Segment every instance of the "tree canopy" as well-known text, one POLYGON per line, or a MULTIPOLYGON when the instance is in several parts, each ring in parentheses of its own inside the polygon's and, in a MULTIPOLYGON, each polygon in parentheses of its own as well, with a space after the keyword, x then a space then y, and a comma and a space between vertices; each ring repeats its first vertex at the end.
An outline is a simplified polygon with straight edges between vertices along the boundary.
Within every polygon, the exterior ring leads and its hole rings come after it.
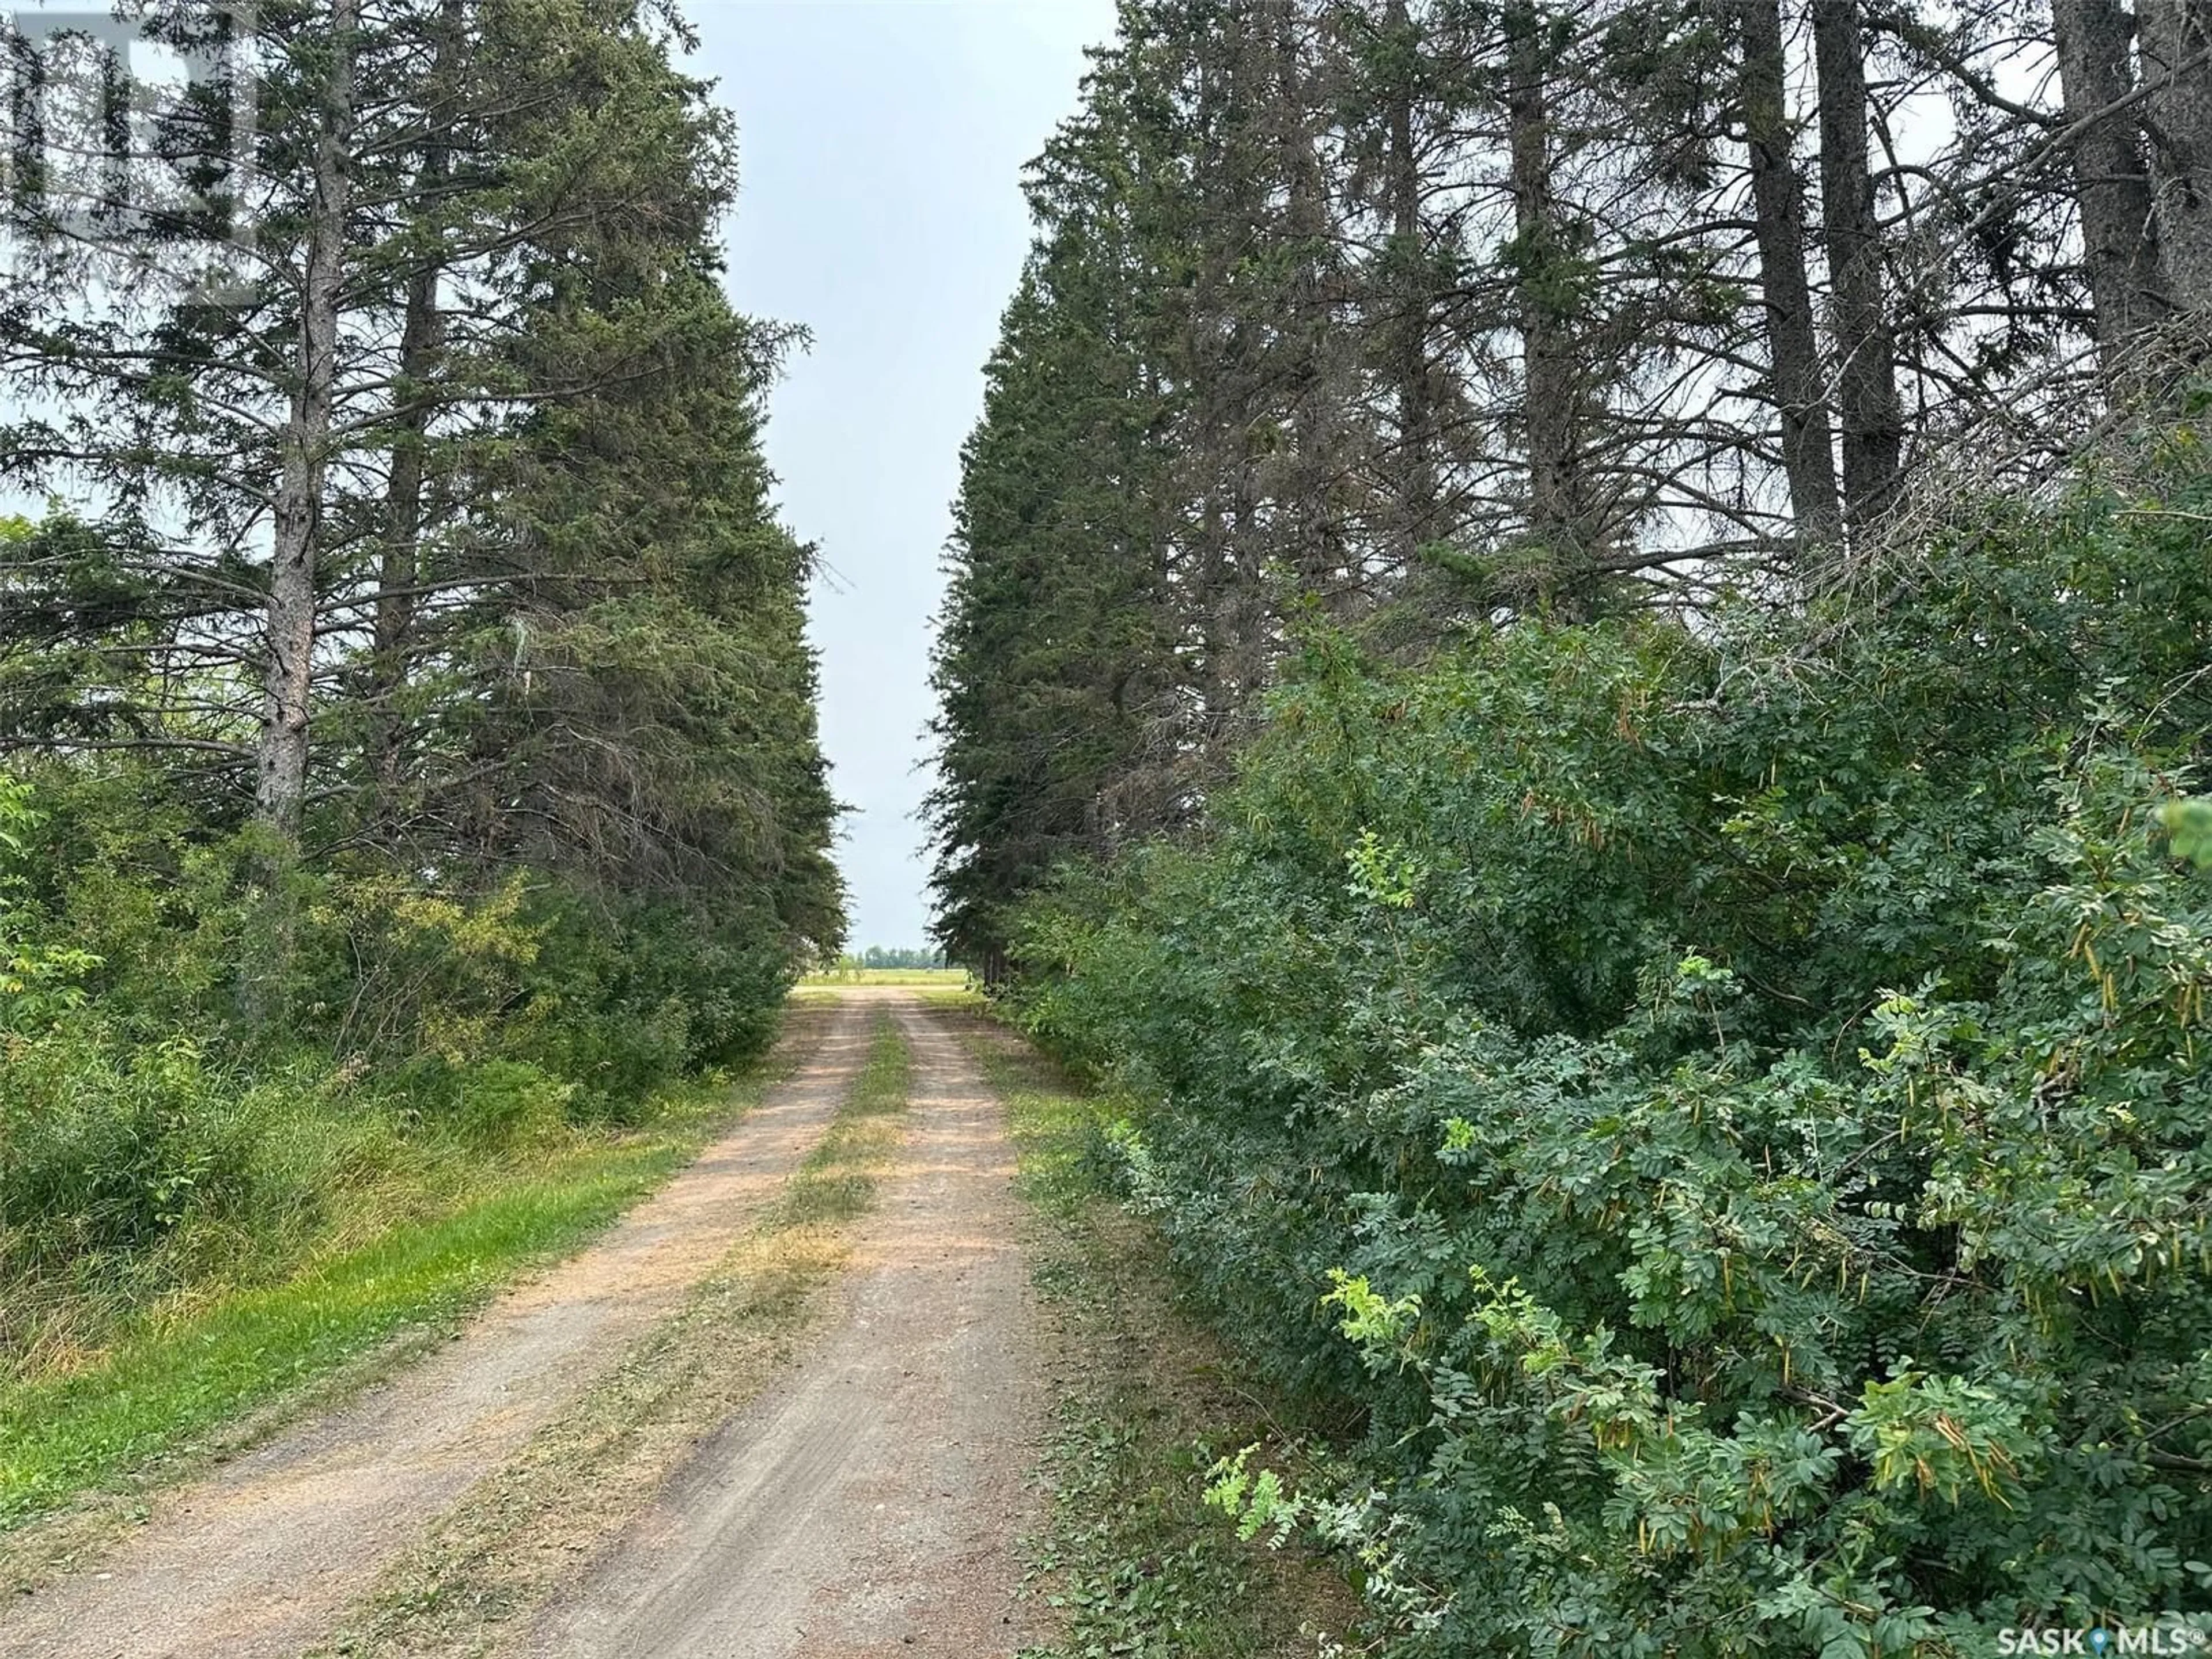
POLYGON ((2212 1634, 2212 1211, 2202 1002, 2212 953, 2202 771, 2212 746, 2200 210, 2212 70, 2198 10, 2174 4, 1612 3, 1127 0, 1083 100, 1029 174, 1036 233, 968 448, 939 644, 938 932, 1036 1035, 1118 1087, 1095 1155, 1168 1238, 1182 1285, 1316 1425, 1293 1471, 1228 1458, 1212 1491, 1249 1535, 1302 1531, 1355 1566, 1376 1653, 1983 1656, 2010 1629, 2212 1634))

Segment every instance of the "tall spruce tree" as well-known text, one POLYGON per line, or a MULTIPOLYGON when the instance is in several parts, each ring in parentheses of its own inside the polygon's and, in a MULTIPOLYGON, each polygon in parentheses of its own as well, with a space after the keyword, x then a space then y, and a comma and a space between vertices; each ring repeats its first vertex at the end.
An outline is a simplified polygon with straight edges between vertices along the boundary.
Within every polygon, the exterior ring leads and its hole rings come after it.
MULTIPOLYGON (((240 47, 261 82, 250 237, 227 245, 226 284, 91 281, 116 254, 51 238, 10 309, 0 352, 21 393, 0 431, 0 476, 73 496, 73 514, 9 550, 0 631, 0 744, 67 757, 128 749, 189 778, 212 830, 258 820, 275 874, 363 853, 481 886, 515 870, 553 874, 615 906, 648 902, 745 917, 796 957, 841 933, 841 895, 827 853, 834 813, 813 726, 814 666, 799 614, 811 556, 774 518, 758 435, 763 397, 790 337, 734 314, 720 290, 715 234, 734 192, 729 121, 670 59, 676 43, 653 9, 618 0, 337 0, 269 10, 240 47)), ((204 168, 228 135, 186 110, 149 168, 204 168)), ((180 40, 211 27, 220 9, 177 4, 150 25, 180 40)))
POLYGON ((939 936, 965 959, 995 971, 1005 950, 1001 905, 1065 860, 1097 854, 1176 822, 1187 813, 1194 684, 1171 592, 1177 525, 1168 443, 1181 404, 1157 363, 1162 284, 1174 279, 1139 201, 1100 188, 1105 179, 1141 177, 1158 156, 1156 108, 1111 60, 1093 78, 1097 119, 1071 124, 1031 174, 1030 201, 1042 229, 987 371, 986 412, 965 448, 933 672, 941 780, 926 808, 935 842, 939 936))
POLYGON ((993 369, 993 399, 970 446, 940 651, 944 775, 933 805, 947 917, 997 913, 1056 859, 1198 811, 1311 618, 1399 656, 1540 611, 1571 618, 1647 604, 1694 608, 1717 587, 1802 594, 1888 535, 1925 462, 2027 481, 2049 467, 2100 411, 2089 347, 2117 364, 2159 331, 2202 329, 2188 278, 2204 52, 2188 7, 2037 7, 1988 0, 1943 9, 1800 0, 1558 7, 1545 0, 1126 1, 1075 118, 1054 142, 1031 195, 1040 239, 993 369), (1093 748, 1075 702, 1047 717, 1071 664, 1107 685, 1117 659, 1148 691, 1146 726, 1093 748), (1115 420, 1152 435, 1152 465, 1070 476, 1079 444, 1022 445, 1115 420), (1027 368, 1042 328, 1066 329, 1106 366, 1053 380, 1027 368), (1018 468, 1050 538, 971 514, 1018 468), (1116 238, 1071 232, 1070 203, 1116 238), (1152 811, 1115 812, 1141 778, 1152 811))

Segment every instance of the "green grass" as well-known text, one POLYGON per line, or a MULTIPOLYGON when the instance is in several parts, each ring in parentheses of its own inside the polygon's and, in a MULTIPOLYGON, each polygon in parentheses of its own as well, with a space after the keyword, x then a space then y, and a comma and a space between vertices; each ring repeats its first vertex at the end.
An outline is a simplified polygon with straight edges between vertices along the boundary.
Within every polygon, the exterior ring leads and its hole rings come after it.
POLYGON ((1156 1233, 1116 1203, 1103 1184, 1097 1147, 1114 1109, 978 1017, 968 1028, 969 1043, 1008 1109, 1019 1157, 1019 1189, 1034 1218, 1028 1244, 1040 1300, 1059 1329, 1060 1385, 1046 1468, 1054 1492, 1048 1526, 1033 1545, 1030 1588, 1059 1613, 1065 1632, 1054 1645, 1026 1650, 1025 1659, 1261 1659, 1314 1655, 1322 1632, 1342 1636, 1357 1618, 1357 1599, 1339 1571, 1295 1547, 1277 1551, 1237 1541, 1230 1522, 1202 1504, 1209 1471, 1218 1459, 1249 1444, 1283 1445, 1277 1414, 1261 1393, 1235 1386, 1220 1345, 1173 1309, 1164 1251, 1156 1233))
POLYGON ((992 1005, 988 995, 971 980, 967 984, 957 987, 939 987, 922 989, 918 993, 918 1000, 927 1006, 941 1009, 956 1009, 979 1015, 987 1015, 992 1005))
POLYGON ((682 1167, 771 1080, 765 1066, 737 1087, 672 1094, 642 1129, 574 1133, 530 1152, 483 1161, 472 1184, 442 1213, 398 1217, 379 1237, 319 1258, 273 1284, 205 1291, 183 1307, 155 1308, 122 1322, 108 1344, 84 1365, 0 1385, 0 1534, 93 1492, 151 1484, 186 1472, 233 1437, 240 1420, 273 1411, 363 1364, 431 1338, 526 1269, 568 1254, 682 1167))
POLYGON ((773 1226, 841 1225, 865 1212, 872 1205, 878 1177, 902 1131, 910 1082, 910 1056, 895 1021, 879 1011, 873 1024, 869 1056, 829 1129, 788 1182, 772 1219, 773 1226))

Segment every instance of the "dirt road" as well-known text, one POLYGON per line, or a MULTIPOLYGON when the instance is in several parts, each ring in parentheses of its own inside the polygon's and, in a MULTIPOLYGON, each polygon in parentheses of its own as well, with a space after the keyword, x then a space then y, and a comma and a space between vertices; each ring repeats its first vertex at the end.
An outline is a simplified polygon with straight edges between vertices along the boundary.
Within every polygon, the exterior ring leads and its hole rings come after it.
POLYGON ((958 1044, 908 998, 895 1005, 914 1055, 913 1127, 858 1255, 842 1318, 798 1373, 711 1439, 650 1512, 540 1624, 530 1650, 548 1659, 755 1659, 897 1653, 972 1659, 1012 1653, 1022 1643, 1012 1593, 1020 1572, 1013 1547, 1032 1497, 1025 1480, 1042 1414, 1031 1358, 1028 1281, 1015 1246, 1011 1152, 997 1109, 958 1044))
POLYGON ((113 1554, 0 1611, 0 1654, 9 1659, 292 1659, 317 1644, 384 1568, 665 1317, 764 1208, 820 1135, 863 1060, 873 1010, 890 1007, 914 1049, 912 1120, 900 1162, 862 1228, 839 1309, 787 1374, 702 1445, 641 1522, 605 1540, 556 1603, 514 1627, 532 1653, 552 1656, 835 1656, 883 1651, 979 1656, 1014 1651, 1014 1556, 1037 1419, 1025 1278, 1015 1249, 1009 1152, 996 1109, 957 1043, 915 998, 841 997, 801 1069, 722 1141, 591 1249, 496 1303, 434 1358, 325 1418, 302 1425, 156 1506, 150 1521, 113 1554))

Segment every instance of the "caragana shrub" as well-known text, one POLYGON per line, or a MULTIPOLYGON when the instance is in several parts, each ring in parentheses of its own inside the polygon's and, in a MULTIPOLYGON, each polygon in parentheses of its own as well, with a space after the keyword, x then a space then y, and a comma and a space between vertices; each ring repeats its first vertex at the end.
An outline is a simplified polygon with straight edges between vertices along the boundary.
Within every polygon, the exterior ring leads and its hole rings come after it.
POLYGON ((1197 836, 1063 877, 1025 909, 1019 1007, 1042 1037, 1126 1079, 1152 1105, 1136 1128, 1146 1200, 1167 1230, 1188 1287, 1260 1362, 1364 1425, 1336 1455, 1340 1482, 1268 1505, 1356 1552, 1371 1599, 1404 1653, 1897 1655, 1991 1652, 2007 1627, 2212 1624, 2212 884, 2185 825, 2212 722, 2207 489, 2178 444, 2157 495, 2005 507, 1888 572, 1890 591, 1680 628, 1649 618, 1504 628, 1414 673, 1376 668, 1340 642, 1316 643, 1197 836))

